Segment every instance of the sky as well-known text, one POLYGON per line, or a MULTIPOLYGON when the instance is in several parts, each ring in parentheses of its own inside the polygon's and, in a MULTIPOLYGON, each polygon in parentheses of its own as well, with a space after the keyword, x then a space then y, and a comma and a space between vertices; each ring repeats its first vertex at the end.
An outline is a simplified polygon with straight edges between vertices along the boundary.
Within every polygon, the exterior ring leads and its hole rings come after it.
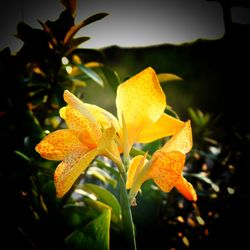
MULTIPOLYGON (((77 5, 77 15, 75 21, 77 23, 94 14, 102 12, 109 13, 105 18, 89 25, 78 32, 76 36, 88 36, 92 38, 82 45, 86 48, 101 48, 113 45, 117 45, 123 47, 138 47, 163 44, 165 43, 178 44, 185 42, 191 42, 199 38, 210 39, 217 39, 223 36, 224 32, 224 27, 221 7, 217 2, 201 0, 153 0, 149 1, 143 0, 78 0, 77 5)), ((0 49, 10 47, 11 51, 16 51, 22 46, 22 42, 14 36, 18 22, 23 21, 32 27, 42 29, 37 20, 45 21, 50 20, 52 21, 57 19, 64 8, 60 1, 54 0, 7 0, 0 10, 0 20, 1 24, 0 33, 0 49)), ((240 14, 235 13, 233 17, 246 21, 244 17, 250 13, 240 14)))

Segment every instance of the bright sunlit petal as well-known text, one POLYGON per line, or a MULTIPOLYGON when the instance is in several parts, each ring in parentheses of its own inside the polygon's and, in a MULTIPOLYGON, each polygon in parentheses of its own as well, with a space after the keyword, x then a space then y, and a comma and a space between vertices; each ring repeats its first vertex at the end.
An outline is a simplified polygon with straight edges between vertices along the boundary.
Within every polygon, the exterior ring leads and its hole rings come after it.
POLYGON ((98 154, 98 150, 96 149, 92 150, 85 154, 84 155, 82 151, 83 150, 79 149, 77 150, 73 150, 75 151, 71 154, 63 161, 58 165, 54 174, 54 180, 56 189, 57 197, 60 198, 64 196, 70 189, 81 173, 83 173, 89 165, 97 155, 98 154))
POLYGON ((140 135, 138 139, 138 142, 145 143, 151 142, 153 141, 164 137, 173 135, 183 127, 184 127, 184 122, 164 113, 161 116, 158 120, 149 127, 141 131, 140 135))
POLYGON ((178 151, 184 154, 188 153, 191 149, 193 144, 192 139, 192 134, 191 123, 192 122, 188 121, 184 124, 186 125, 177 133, 163 146, 162 150, 168 152, 174 151, 178 151))
POLYGON ((180 193, 188 200, 192 201, 196 201, 197 200, 197 196, 196 192, 193 187, 191 183, 189 183, 182 175, 181 178, 176 182, 175 186, 180 193))
POLYGON ((164 93, 162 90, 155 72, 152 68, 149 67, 137 74, 118 86, 117 92, 116 103, 119 122, 122 123, 122 117, 123 115, 126 122, 129 140, 128 140, 130 145, 134 143, 142 130, 150 125, 154 122, 158 120, 164 111, 166 106, 166 98, 164 93))
POLYGON ((85 147, 81 144, 80 139, 80 133, 77 131, 75 131, 67 129, 62 129, 53 132, 49 134, 38 144, 37 145, 35 149, 43 158, 50 160, 62 160, 77 148, 81 148, 81 149, 86 151, 88 147, 85 147))
POLYGON ((182 171, 185 161, 185 155, 181 153, 176 151, 174 152, 167 153, 161 150, 156 151, 153 156, 153 161, 150 173, 151 178, 153 179, 155 183, 159 186, 161 190, 165 192, 169 192, 175 185, 175 184, 179 179, 181 176, 182 171))

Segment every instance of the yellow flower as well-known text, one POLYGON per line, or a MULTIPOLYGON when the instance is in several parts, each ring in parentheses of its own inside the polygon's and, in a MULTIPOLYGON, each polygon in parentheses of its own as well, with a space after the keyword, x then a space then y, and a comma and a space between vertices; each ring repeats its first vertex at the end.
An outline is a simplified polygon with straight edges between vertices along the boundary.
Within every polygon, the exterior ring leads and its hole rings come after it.
POLYGON ((166 97, 161 87, 157 76, 154 70, 150 66, 118 86, 116 101, 119 129, 119 135, 120 145, 124 152, 129 152, 132 146, 135 142, 146 143, 168 136, 175 134, 180 128, 184 126, 183 122, 164 113, 166 106, 166 97))
MULTIPOLYGON (((116 130, 112 124, 108 121, 104 115, 103 116, 99 115, 99 122, 96 118, 82 102, 68 91, 64 91, 64 99, 69 105, 61 109, 60 112, 61 117, 65 119, 68 129, 60 129, 46 136, 35 148, 38 153, 44 158, 51 160, 63 161, 57 166, 54 176, 54 180, 57 194, 59 198, 65 195, 65 193, 69 190, 80 175, 89 165, 96 156, 101 155, 107 156, 118 163, 120 158, 118 148, 114 141, 116 130), (72 108, 77 105, 78 109, 72 108)), ((94 106, 90 108, 94 111, 98 111, 98 107, 94 106)))
POLYGON ((192 133, 190 121, 186 122, 184 127, 179 130, 162 148, 158 150, 152 155, 152 159, 149 161, 146 160, 146 156, 139 155, 134 158, 131 162, 128 173, 128 179, 126 185, 127 189, 131 189, 130 192, 130 196, 131 202, 141 187, 141 185, 147 180, 152 178, 162 191, 168 192, 174 187, 187 199, 193 201, 197 201, 197 196, 195 191, 191 183, 190 183, 183 177, 182 172, 185 162, 186 154, 191 150, 192 146, 192 133))
MULTIPOLYGON (((90 111, 98 123, 102 124, 111 123, 115 127, 117 134, 116 141, 120 147, 121 151, 128 154, 133 144, 137 142, 142 143, 147 143, 168 136, 175 134, 180 128, 184 126, 183 122, 164 113, 167 104, 165 95, 161 87, 157 76, 154 70, 150 66, 118 86, 117 90, 116 103, 117 113, 118 119, 105 110, 97 106, 84 103, 84 107, 90 111)), ((74 109, 81 111, 83 104, 79 99, 79 102, 70 104, 74 109)))
POLYGON ((89 104, 83 102, 67 90, 64 93, 64 100, 68 105, 60 110, 60 115, 66 122, 68 129, 64 129, 53 132, 46 137, 36 146, 36 150, 45 158, 51 160, 62 160, 55 172, 55 184, 57 192, 57 196, 61 197, 68 191, 79 176, 88 166, 97 155, 103 155, 107 156, 117 163, 117 165, 121 165, 117 143, 120 151, 128 155, 132 145, 136 142, 147 143, 163 137, 175 134, 178 130, 184 126, 183 122, 164 113, 166 106, 166 97, 160 86, 157 76, 154 70, 149 67, 137 74, 118 86, 117 92, 116 103, 118 119, 107 111, 97 106, 89 104))

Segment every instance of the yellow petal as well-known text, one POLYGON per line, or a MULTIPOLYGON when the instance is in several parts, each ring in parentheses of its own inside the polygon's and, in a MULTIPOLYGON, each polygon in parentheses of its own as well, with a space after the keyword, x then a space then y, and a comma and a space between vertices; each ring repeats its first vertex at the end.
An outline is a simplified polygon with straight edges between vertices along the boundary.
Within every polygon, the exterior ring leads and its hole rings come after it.
POLYGON ((148 143, 161 138, 168 136, 173 135, 183 127, 184 127, 184 122, 164 113, 161 116, 158 120, 149 127, 141 131, 140 135, 138 139, 138 142, 144 143, 148 143))
POLYGON ((54 174, 54 180, 58 199, 62 197, 67 193, 83 171, 84 171, 98 154, 98 150, 94 149, 84 154, 84 153, 80 148, 78 149, 77 149, 58 165, 54 174))
POLYGON ((75 131, 67 129, 63 129, 52 132, 48 135, 38 144, 37 145, 35 149, 42 157, 47 159, 50 160, 62 160, 76 148, 80 148, 84 151, 89 150, 88 148, 81 144, 80 139, 80 133, 77 131, 75 131))
POLYGON ((190 121, 187 121, 182 129, 174 135, 173 136, 163 147, 162 150, 168 152, 174 151, 178 151, 184 154, 188 153, 191 149, 193 144, 192 143, 192 134, 191 125, 190 121))
POLYGON ((101 134, 100 130, 96 128, 96 127, 89 119, 85 117, 77 110, 68 105, 69 106, 64 107, 60 109, 60 116, 65 120, 68 127, 73 130, 80 131, 82 136, 81 139, 82 143, 88 145, 93 148, 94 147, 96 147, 98 141, 101 135, 101 134))
POLYGON ((114 139, 116 132, 115 128, 111 125, 110 127, 104 130, 102 136, 99 141, 98 146, 99 155, 100 154, 106 156, 110 158, 115 162, 118 163, 116 162, 120 163, 120 155, 118 147, 114 140, 114 139))
POLYGON ((77 110, 85 117, 94 124, 96 124, 96 122, 95 118, 89 111, 83 102, 73 94, 67 90, 65 90, 63 95, 65 102, 75 109, 77 110))
POLYGON ((137 74, 118 86, 117 92, 116 103, 118 118, 121 125, 122 125, 122 116, 124 116, 128 133, 128 140, 130 145, 134 143, 138 138, 140 132, 147 127, 158 120, 164 111, 166 106, 166 98, 164 93, 162 90, 155 72, 152 68, 149 67, 137 74))
POLYGON ((181 153, 176 151, 174 152, 165 152, 161 150, 157 150, 153 155, 153 162, 152 164, 150 173, 149 173, 151 177, 154 181, 160 188, 163 192, 168 192, 175 186, 176 182, 180 179, 182 171, 185 161, 185 155, 181 153))
POLYGON ((99 125, 100 124, 103 128, 107 128, 111 126, 111 124, 112 124, 117 132, 119 127, 117 118, 112 114, 104 109, 101 108, 95 105, 85 103, 85 105, 89 110, 91 113, 95 118, 99 125))
POLYGON ((127 173, 127 177, 126 188, 129 189, 130 189, 132 185, 133 185, 136 180, 136 177, 140 172, 144 165, 145 161, 147 161, 143 155, 137 155, 130 161, 130 165, 127 173))
POLYGON ((191 201, 197 201, 197 196, 196 192, 191 183, 189 183, 182 175, 181 178, 176 182, 175 186, 180 193, 187 199, 191 201))
POLYGON ((65 90, 64 93, 64 99, 67 104, 78 111, 88 122, 90 128, 92 133, 100 136, 101 132, 100 127, 95 118, 83 102, 74 95, 67 90, 65 90))

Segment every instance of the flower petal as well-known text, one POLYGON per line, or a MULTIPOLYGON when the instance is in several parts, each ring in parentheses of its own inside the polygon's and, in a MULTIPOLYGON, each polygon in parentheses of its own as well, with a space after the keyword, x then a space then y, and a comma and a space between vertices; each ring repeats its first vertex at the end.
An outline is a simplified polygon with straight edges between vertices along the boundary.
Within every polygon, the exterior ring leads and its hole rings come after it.
POLYGON ((136 141, 138 136, 141 131, 149 126, 154 122, 158 120, 164 111, 166 106, 166 98, 164 93, 160 85, 156 74, 154 70, 149 67, 137 74, 118 86, 117 92, 116 103, 117 110, 118 116, 119 121, 122 126, 122 116, 124 116, 128 133, 128 139, 130 146, 136 141))
POLYGON ((148 143, 161 138, 168 136, 173 135, 183 127, 184 127, 184 122, 164 113, 161 116, 158 120, 149 127, 141 131, 140 135, 138 139, 138 142, 143 143, 148 143))
POLYGON ((101 134, 98 128, 97 130, 95 125, 94 127, 90 120, 85 117, 77 110, 68 105, 69 106, 64 107, 60 109, 60 116, 65 120, 68 127, 73 130, 80 131, 82 136, 81 139, 82 143, 86 144, 93 148, 94 147, 96 147, 97 143, 98 140, 101 134))
POLYGON ((86 153, 81 150, 81 148, 78 148, 63 161, 58 165, 54 174, 54 180, 58 199, 62 197, 67 193, 83 171, 84 171, 98 154, 98 150, 94 149, 86 153))
POLYGON ((185 155, 181 153, 176 151, 174 152, 165 152, 161 150, 157 150, 153 155, 153 162, 152 164, 150 173, 149 173, 151 177, 154 181, 160 188, 163 192, 168 192, 175 186, 176 182, 180 179, 182 171, 185 161, 185 155))
MULTIPOLYGON (((92 114, 84 103, 74 95, 67 90, 65 90, 64 93, 64 99, 66 103, 68 103, 69 106, 76 110, 81 114, 83 118, 82 118, 85 122, 84 126, 87 126, 89 132, 92 136, 94 139, 94 137, 99 138, 101 134, 101 131, 100 126, 93 115, 92 114)), ((67 117, 66 115, 66 119, 67 121, 67 117)))
POLYGON ((92 123, 96 125, 97 123, 94 116, 91 114, 83 102, 73 94, 67 90, 65 90, 63 96, 66 103, 72 107, 77 110, 92 123))
POLYGON ((103 155, 108 157, 116 163, 120 164, 121 162, 119 150, 117 145, 114 140, 116 132, 116 131, 113 125, 111 123, 111 126, 103 131, 102 137, 100 139, 98 145, 98 151, 100 155, 103 155))
POLYGON ((130 189, 132 185, 133 185, 136 180, 136 176, 139 174, 144 165, 146 158, 145 160, 145 156, 141 155, 137 155, 130 161, 130 165, 127 173, 127 177, 126 188, 129 189, 130 189))
POLYGON ((115 128, 117 132, 119 127, 117 118, 112 114, 104 109, 95 105, 85 103, 85 105, 89 110, 95 118, 98 123, 99 124, 104 128, 110 127, 111 123, 115 128))
POLYGON ((35 150, 44 158, 50 160, 62 160, 72 152, 76 148, 80 148, 84 151, 90 150, 88 148, 81 144, 80 139, 80 134, 78 131, 74 131, 69 129, 62 129, 53 132, 46 136, 40 143, 36 145, 35 150))
POLYGON ((191 201, 197 201, 197 196, 196 192, 191 183, 189 183, 182 175, 181 178, 176 182, 175 186, 180 193, 187 199, 191 201))
POLYGON ((169 152, 174 151, 178 151, 184 154, 188 153, 191 149, 193 144, 192 143, 192 134, 191 125, 190 121, 187 121, 182 129, 173 136, 162 148, 163 151, 169 152))

